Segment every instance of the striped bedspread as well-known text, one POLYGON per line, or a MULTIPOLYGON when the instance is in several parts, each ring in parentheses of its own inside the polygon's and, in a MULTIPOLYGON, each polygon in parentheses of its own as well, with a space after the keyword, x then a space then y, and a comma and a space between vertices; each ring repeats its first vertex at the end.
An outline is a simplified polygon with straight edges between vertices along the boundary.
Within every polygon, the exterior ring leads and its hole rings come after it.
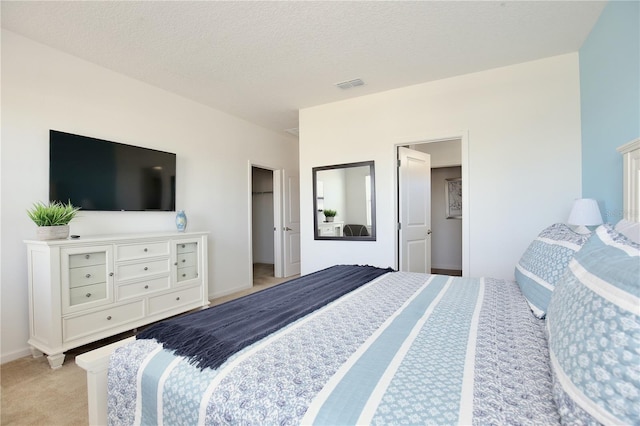
POLYGON ((323 424, 558 424, 558 415, 552 398, 551 379, 543 321, 533 317, 516 283, 499 280, 458 278, 434 275, 394 272, 382 276, 235 354, 218 369, 198 369, 185 358, 172 355, 153 340, 139 340, 118 350, 112 357, 109 373, 108 415, 110 424, 323 424))

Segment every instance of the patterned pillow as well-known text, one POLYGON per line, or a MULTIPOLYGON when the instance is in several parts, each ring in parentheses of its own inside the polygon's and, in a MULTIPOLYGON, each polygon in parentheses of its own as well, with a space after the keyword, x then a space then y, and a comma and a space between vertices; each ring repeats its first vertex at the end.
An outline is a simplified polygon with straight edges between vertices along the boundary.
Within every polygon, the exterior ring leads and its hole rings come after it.
POLYGON ((556 283, 562 276, 574 254, 586 242, 590 235, 579 234, 570 229, 566 224, 556 223, 543 230, 527 249, 516 266, 515 271, 516 280, 535 316, 539 318, 544 318, 550 298, 556 283))
POLYGON ((570 263, 566 273, 558 283, 550 301, 547 320, 551 366, 554 378, 554 395, 563 424, 640 424, 640 245, 629 240, 608 225, 599 227, 570 263))

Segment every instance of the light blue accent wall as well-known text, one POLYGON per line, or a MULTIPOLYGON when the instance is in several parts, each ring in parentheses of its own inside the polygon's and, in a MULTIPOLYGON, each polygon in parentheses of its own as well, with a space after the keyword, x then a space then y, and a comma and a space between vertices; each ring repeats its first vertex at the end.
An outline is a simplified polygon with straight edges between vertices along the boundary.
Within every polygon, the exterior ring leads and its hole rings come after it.
POLYGON ((622 159, 616 148, 640 136, 640 1, 611 1, 606 7, 579 52, 581 103, 582 157, 582 196, 598 200, 605 221, 614 223, 623 217, 622 186, 622 159))

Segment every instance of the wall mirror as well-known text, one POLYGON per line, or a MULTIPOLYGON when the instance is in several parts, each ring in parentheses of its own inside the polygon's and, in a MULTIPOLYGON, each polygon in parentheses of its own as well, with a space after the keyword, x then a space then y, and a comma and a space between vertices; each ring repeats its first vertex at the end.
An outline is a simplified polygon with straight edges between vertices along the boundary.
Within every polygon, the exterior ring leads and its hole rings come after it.
POLYGON ((343 240, 376 241, 375 187, 374 166, 374 161, 361 162, 318 167, 313 168, 314 226, 314 240, 343 240))

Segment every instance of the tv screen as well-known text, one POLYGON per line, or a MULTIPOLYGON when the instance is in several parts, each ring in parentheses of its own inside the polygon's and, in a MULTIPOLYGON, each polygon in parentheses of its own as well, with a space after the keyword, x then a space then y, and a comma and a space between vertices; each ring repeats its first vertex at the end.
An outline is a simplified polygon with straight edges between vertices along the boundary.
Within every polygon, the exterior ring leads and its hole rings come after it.
POLYGON ((49 197, 51 201, 69 202, 86 210, 111 211, 175 211, 175 192, 176 154, 51 130, 50 135, 50 178, 49 197))

